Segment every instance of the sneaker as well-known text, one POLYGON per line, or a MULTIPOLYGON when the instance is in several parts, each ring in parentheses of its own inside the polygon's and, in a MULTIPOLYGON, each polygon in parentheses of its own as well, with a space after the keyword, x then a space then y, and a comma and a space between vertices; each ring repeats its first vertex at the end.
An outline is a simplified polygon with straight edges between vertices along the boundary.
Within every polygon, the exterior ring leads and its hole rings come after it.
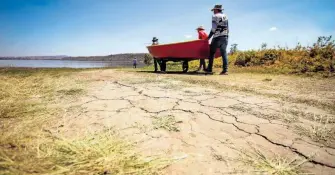
POLYGON ((220 73, 220 75, 228 75, 228 73, 223 71, 223 72, 220 73))

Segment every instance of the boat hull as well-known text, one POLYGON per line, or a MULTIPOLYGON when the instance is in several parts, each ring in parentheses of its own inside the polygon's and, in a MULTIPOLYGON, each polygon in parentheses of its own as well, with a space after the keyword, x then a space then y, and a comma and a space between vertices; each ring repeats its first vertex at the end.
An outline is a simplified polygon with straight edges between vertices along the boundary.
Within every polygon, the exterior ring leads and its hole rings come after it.
MULTIPOLYGON (((177 43, 158 45, 148 46, 147 48, 150 54, 156 59, 172 59, 189 60, 204 59, 208 59, 209 55, 209 42, 206 40, 195 40, 193 41, 183 42, 177 43)), ((215 57, 220 57, 220 53, 219 49, 218 49, 215 55, 215 57)))

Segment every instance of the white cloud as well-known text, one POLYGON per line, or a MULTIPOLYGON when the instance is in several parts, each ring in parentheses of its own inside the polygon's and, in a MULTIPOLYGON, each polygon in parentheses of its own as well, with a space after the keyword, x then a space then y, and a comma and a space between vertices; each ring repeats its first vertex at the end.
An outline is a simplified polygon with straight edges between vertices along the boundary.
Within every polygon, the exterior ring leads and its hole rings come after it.
POLYGON ((185 35, 185 38, 189 38, 188 39, 193 37, 191 36, 193 35, 185 35))
POLYGON ((268 30, 270 31, 274 31, 279 30, 275 27, 272 27, 268 30))

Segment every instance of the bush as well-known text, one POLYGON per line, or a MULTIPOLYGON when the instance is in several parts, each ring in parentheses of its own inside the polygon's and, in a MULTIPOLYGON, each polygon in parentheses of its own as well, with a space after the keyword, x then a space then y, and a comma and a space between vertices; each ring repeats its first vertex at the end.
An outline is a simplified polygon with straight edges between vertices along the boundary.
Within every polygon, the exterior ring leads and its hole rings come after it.
POLYGON ((151 65, 153 63, 153 59, 152 55, 148 54, 145 54, 144 57, 144 63, 147 65, 151 65))
POLYGON ((237 55, 234 65, 241 66, 248 66, 251 61, 251 60, 256 58, 256 54, 255 51, 246 51, 244 52, 239 52, 237 55))
POLYGON ((229 55, 229 61, 233 60, 233 64, 239 67, 247 67, 245 66, 254 67, 267 67, 271 69, 285 70, 287 72, 296 73, 319 72, 334 72, 335 58, 335 41, 331 40, 331 36, 327 37, 319 37, 316 43, 311 47, 303 47, 299 42, 296 47, 292 49, 286 48, 282 48, 279 46, 275 49, 267 49, 264 43, 261 49, 256 51, 239 51, 236 53, 229 55))
POLYGON ((251 64, 254 65, 258 65, 256 66, 263 65, 270 65, 274 64, 276 60, 281 56, 280 51, 279 51, 275 49, 265 49, 261 51, 258 51, 255 58, 251 59, 251 64))

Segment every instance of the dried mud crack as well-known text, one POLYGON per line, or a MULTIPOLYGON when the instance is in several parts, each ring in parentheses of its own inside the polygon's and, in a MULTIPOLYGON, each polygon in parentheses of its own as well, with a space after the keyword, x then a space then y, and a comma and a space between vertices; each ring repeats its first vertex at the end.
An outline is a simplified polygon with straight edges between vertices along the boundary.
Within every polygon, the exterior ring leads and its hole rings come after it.
MULTIPOLYGON (((292 128, 298 123, 307 127, 315 121, 288 113, 283 113, 285 109, 295 105, 290 102, 286 102, 251 94, 241 94, 234 92, 205 88, 195 85, 189 85, 185 88, 183 83, 172 81, 174 89, 169 89, 171 82, 167 81, 163 82, 154 80, 140 83, 132 83, 131 80, 118 77, 108 78, 111 82, 94 84, 86 98, 72 106, 82 108, 81 114, 74 118, 68 119, 68 122, 74 124, 81 120, 87 119, 81 127, 84 129, 98 123, 107 126, 112 125, 120 130, 120 132, 131 139, 137 139, 141 136, 140 149, 144 154, 153 155, 160 153, 166 153, 171 155, 182 154, 189 155, 183 161, 173 164, 166 171, 167 175, 173 170, 182 174, 193 174, 226 173, 240 164, 233 162, 228 165, 226 160, 213 163, 213 149, 216 155, 228 155, 232 157, 240 155, 234 149, 230 149, 231 145, 247 149, 249 141, 254 140, 255 146, 260 145, 264 146, 264 152, 271 150, 290 158, 297 156, 307 160, 312 166, 306 166, 302 165, 302 169, 312 173, 335 174, 335 156, 334 146, 313 141, 310 137, 300 135, 292 128), (179 131, 173 132, 160 128, 153 129, 153 118, 171 116, 182 122, 172 123, 180 127, 179 131), (285 154, 288 149, 291 154, 285 154), (209 167, 203 170, 199 167, 209 167), (317 152, 312 157, 313 151, 317 152)), ((318 108, 314 115, 321 115, 325 113, 329 116, 335 116, 318 108)), ((301 111, 311 106, 303 104, 301 111)), ((133 74, 134 78, 140 78, 133 74)))

